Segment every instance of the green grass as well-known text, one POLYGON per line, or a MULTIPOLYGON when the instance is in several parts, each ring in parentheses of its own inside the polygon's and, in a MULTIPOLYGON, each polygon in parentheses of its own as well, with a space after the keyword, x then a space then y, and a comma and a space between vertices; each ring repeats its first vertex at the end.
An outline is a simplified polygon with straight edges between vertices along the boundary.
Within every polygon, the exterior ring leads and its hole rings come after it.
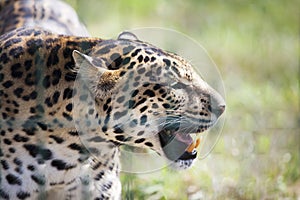
POLYGON ((122 174, 123 194, 124 199, 268 199, 300 199, 300 149, 299 82, 299 12, 300 2, 296 0, 287 1, 273 0, 256 1, 220 0, 167 0, 163 1, 153 0, 105 1, 101 0, 78 1, 68 0, 77 10, 93 36, 108 38, 115 38, 121 31, 141 27, 162 27, 174 29, 189 35, 205 47, 219 68, 225 85, 227 106, 226 121, 221 138, 214 150, 206 159, 198 161, 196 165, 190 170, 176 173, 164 169, 160 172, 139 175, 127 174, 122 174))

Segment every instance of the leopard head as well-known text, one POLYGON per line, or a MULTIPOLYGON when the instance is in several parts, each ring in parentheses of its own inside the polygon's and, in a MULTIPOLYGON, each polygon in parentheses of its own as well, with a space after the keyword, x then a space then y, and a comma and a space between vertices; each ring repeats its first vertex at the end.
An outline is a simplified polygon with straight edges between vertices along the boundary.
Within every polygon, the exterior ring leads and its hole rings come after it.
POLYGON ((96 135, 118 144, 127 144, 140 147, 149 147, 172 162, 180 168, 186 168, 191 165, 197 154, 196 149, 190 151, 190 147, 194 142, 190 134, 199 134, 214 125, 225 109, 225 103, 222 97, 200 77, 186 60, 175 54, 167 52, 150 44, 140 41, 132 33, 122 33, 117 40, 110 40, 104 41, 88 55, 74 50, 73 55, 79 75, 87 86, 83 88, 95 102, 94 106, 96 111, 89 119, 96 119, 95 124, 98 128, 96 135))

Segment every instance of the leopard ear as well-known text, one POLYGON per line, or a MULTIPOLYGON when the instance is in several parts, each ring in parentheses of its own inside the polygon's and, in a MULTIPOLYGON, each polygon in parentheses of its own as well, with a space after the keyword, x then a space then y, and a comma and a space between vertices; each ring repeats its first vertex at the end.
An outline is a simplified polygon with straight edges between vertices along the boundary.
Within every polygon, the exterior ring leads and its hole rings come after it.
POLYGON ((97 75, 101 75, 107 71, 109 71, 104 67, 105 65, 103 61, 99 59, 95 59, 76 50, 74 50, 72 55, 75 62, 75 67, 74 71, 78 72, 79 70, 85 73, 86 72, 90 73, 90 75, 95 76, 97 73, 97 75))
POLYGON ((118 37, 118 40, 130 40, 137 41, 139 40, 137 36, 134 34, 128 31, 123 31, 125 32, 120 33, 118 37))
POLYGON ((101 99, 105 98, 106 96, 111 95, 113 89, 114 89, 117 82, 120 77, 120 71, 118 70, 110 70, 105 67, 105 63, 103 60, 94 58, 84 54, 76 50, 73 51, 73 56, 75 63, 76 67, 75 67, 74 71, 76 71, 81 80, 85 81, 84 82, 95 96, 101 99))

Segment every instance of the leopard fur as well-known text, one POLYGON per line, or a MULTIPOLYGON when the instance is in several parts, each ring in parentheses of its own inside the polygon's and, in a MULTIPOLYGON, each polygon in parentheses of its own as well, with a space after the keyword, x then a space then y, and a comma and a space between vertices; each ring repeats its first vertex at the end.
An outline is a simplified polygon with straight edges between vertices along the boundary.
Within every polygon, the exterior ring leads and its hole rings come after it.
POLYGON ((1 146, 0 157, 0 195, 1 199, 120 199, 121 187, 119 176, 120 169, 119 154, 119 146, 123 144, 151 149, 175 163, 180 168, 189 168, 197 154, 185 151, 192 142, 189 134, 203 132, 213 125, 225 109, 225 103, 221 96, 197 75, 190 64, 181 57, 139 40, 132 33, 124 33, 114 40, 106 40, 90 37, 76 16, 67 18, 58 13, 75 13, 69 6, 59 1, 11 1, 1 1, 0 6, 0 97, 0 113, 1 119, 0 128, 1 146))

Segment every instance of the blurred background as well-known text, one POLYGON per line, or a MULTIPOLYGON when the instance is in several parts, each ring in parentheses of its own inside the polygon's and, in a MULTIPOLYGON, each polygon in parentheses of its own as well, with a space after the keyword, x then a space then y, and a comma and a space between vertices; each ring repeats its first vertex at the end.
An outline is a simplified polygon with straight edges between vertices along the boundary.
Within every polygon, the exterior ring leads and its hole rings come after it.
POLYGON ((279 0, 230 0, 226 1, 218 0, 120 0, 113 1, 105 0, 65 0, 74 7, 92 35, 106 39, 116 38, 119 33, 125 30, 144 27, 162 27, 176 30, 190 36, 205 48, 218 67, 225 85, 227 107, 225 124, 220 138, 214 149, 208 157, 198 161, 191 170, 176 172, 165 169, 154 173, 142 174, 122 174, 123 194, 123 199, 233 199, 247 200, 252 199, 300 199, 300 135, 299 92, 300 79, 299 66, 299 35, 300 15, 299 10, 300 4, 298 0, 283 1, 279 0))

